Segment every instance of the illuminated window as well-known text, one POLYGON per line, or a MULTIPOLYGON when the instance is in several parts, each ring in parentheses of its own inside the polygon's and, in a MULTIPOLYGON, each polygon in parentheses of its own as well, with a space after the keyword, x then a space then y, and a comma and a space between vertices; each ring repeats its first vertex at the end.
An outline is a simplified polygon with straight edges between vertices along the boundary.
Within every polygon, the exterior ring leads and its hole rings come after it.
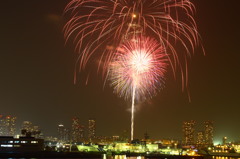
POLYGON ((19 143, 19 141, 15 141, 14 143, 19 143))
POLYGON ((38 141, 31 141, 31 143, 38 143, 38 141))
POLYGON ((13 143, 13 141, 9 141, 8 143, 13 143))
POLYGON ((21 141, 21 143, 27 143, 27 141, 21 141))
POLYGON ((7 144, 5 145, 1 145, 1 147, 13 147, 13 145, 7 144))

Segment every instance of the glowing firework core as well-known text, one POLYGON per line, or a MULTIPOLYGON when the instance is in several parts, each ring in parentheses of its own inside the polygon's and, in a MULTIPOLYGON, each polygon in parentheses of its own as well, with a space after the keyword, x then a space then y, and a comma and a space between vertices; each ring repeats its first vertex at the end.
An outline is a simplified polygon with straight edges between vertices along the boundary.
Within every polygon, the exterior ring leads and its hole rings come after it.
POLYGON ((147 72, 150 64, 151 58, 151 56, 144 51, 146 50, 136 50, 138 51, 133 51, 132 54, 131 61, 132 69, 139 74, 146 72, 147 72))
POLYGON ((149 69, 150 69, 151 65, 152 58, 150 54, 145 52, 145 50, 135 50, 131 52, 133 53, 129 55, 130 63, 130 69, 132 70, 132 74, 131 74, 133 83, 137 88, 139 85, 139 81, 141 84, 142 79, 141 78, 144 73, 148 73, 149 69))
POLYGON ((121 96, 123 96, 127 99, 132 99, 134 85, 135 87, 135 98, 139 100, 141 99, 143 100, 150 96, 155 94, 159 88, 161 88, 168 61, 166 57, 167 56, 163 47, 155 40, 150 38, 141 37, 133 40, 128 41, 122 44, 117 50, 115 54, 116 55, 114 59, 110 64, 109 69, 109 77, 111 84, 114 88, 115 92, 121 96))

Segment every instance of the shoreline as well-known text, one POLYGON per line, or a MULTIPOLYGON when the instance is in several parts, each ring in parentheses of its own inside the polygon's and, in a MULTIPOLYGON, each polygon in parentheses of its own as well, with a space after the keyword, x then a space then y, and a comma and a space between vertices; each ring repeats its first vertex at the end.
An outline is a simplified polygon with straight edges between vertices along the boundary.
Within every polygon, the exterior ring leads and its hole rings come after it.
POLYGON ((210 157, 227 157, 240 158, 240 154, 236 153, 217 154, 217 153, 205 155, 196 156, 178 155, 157 154, 129 153, 123 153, 119 154, 117 153, 113 153, 109 154, 105 152, 58 152, 44 151, 40 151, 38 152, 0 152, 0 158, 97 158, 103 158, 104 154, 106 154, 106 156, 125 155, 128 157, 144 156, 146 159, 149 158, 168 159, 202 159, 210 157))

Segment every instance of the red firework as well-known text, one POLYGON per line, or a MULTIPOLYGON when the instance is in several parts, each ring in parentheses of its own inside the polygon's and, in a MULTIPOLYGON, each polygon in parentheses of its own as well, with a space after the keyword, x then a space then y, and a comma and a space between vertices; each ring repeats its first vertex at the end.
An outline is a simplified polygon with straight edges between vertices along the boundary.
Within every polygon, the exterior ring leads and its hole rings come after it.
POLYGON ((134 99, 143 100, 148 97, 150 97, 154 95, 164 83, 164 76, 168 65, 168 61, 165 50, 156 40, 150 38, 138 37, 140 38, 133 39, 124 43, 118 47, 112 62, 110 64, 108 78, 111 82, 111 86, 113 86, 115 93, 119 94, 127 99, 132 98, 134 92, 135 96, 134 99))
POLYGON ((116 48, 126 39, 133 34, 155 38, 159 44, 168 52, 168 59, 172 69, 175 73, 177 68, 180 68, 183 82, 183 89, 187 84, 187 80, 183 81, 187 78, 187 60, 190 56, 198 42, 199 37, 195 21, 193 16, 195 9, 194 5, 188 0, 73 0, 65 7, 65 14, 70 16, 70 17, 64 28, 64 35, 67 42, 71 37, 75 45, 76 51, 79 55, 76 64, 76 70, 85 68, 87 64, 91 64, 97 60, 103 69, 104 73, 108 68, 108 64, 112 59, 116 48), (175 47, 180 44, 186 51, 177 52, 175 47))

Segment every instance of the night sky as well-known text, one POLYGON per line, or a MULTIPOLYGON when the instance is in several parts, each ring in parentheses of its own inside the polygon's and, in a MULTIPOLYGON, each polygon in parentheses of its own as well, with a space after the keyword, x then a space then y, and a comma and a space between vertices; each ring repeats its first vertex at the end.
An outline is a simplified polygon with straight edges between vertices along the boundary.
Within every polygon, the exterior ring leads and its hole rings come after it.
MULTIPOLYGON (((84 125, 89 118, 95 118, 97 122, 97 135, 121 135, 124 130, 128 130, 130 135, 130 103, 112 93, 112 89, 107 86, 103 89, 103 82, 100 75, 90 79, 87 86, 83 80, 76 85, 73 84, 74 66, 75 62, 74 47, 72 43, 65 44, 62 29, 66 19, 63 15, 63 10, 68 0, 5 0, 0 3, 1 12, 0 17, 1 21, 0 30, 0 114, 17 116, 17 126, 20 127, 21 123, 26 120, 40 126, 46 136, 57 135, 57 125, 61 123, 70 127, 71 117, 78 116, 84 125)), ((220 140, 224 136, 228 136, 230 140, 240 140, 240 83, 240 76, 239 27, 239 9, 238 0, 221 1, 217 0, 197 0, 193 2, 197 9, 196 20, 202 39, 202 43, 206 52, 206 57, 200 48, 196 49, 195 54, 189 63, 189 88, 192 100, 189 104, 187 93, 181 91, 180 79, 174 80, 170 75, 166 82, 164 89, 153 98, 137 106, 135 136, 141 139, 147 130, 151 138, 159 139, 166 138, 181 139, 182 133, 182 122, 186 120, 197 120, 197 130, 201 130, 204 120, 213 120, 215 141, 220 140)))

